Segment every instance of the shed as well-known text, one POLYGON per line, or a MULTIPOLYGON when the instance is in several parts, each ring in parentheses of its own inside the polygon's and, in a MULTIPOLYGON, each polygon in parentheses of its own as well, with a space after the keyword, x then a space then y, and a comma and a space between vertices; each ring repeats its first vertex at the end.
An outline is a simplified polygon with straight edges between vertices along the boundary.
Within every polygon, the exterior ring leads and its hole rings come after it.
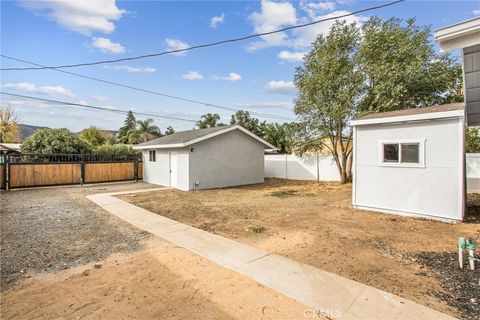
POLYGON ((20 144, 14 143, 0 143, 0 155, 5 154, 5 155, 10 154, 21 154, 20 144))
POLYGON ((354 138, 353 165, 353 188, 352 203, 355 208, 409 216, 416 216, 449 221, 463 220, 465 201, 464 146, 465 114, 463 102, 430 107, 402 110, 368 115, 352 121, 354 138))
POLYGON ((173 187, 181 190, 206 189, 260 183, 264 183, 264 150, 276 148, 274 146, 239 125, 233 125, 179 132, 134 146, 134 148, 142 151, 144 163, 143 168, 143 179, 147 182, 160 185, 173 187))

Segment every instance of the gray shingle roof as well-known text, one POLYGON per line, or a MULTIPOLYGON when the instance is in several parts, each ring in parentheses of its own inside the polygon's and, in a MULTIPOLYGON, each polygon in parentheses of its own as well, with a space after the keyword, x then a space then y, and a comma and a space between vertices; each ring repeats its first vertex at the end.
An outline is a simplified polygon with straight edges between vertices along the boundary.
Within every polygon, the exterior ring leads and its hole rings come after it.
POLYGON ((223 126, 211 128, 201 129, 197 129, 185 131, 177 132, 173 134, 164 136, 138 145, 137 146, 162 145, 175 144, 184 143, 221 130, 232 127, 233 125, 223 126))

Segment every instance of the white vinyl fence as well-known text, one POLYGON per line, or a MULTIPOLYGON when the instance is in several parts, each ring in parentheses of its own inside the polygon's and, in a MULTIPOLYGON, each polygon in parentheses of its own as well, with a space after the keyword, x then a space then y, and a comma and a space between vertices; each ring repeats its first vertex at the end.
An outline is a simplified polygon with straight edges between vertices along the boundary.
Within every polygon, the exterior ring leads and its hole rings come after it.
POLYGON ((476 193, 480 193, 480 153, 466 153, 466 165, 467 187, 467 192, 476 193))
POLYGON ((281 178, 297 180, 337 181, 340 181, 340 179, 334 159, 330 155, 322 154, 318 154, 306 155, 302 157, 291 155, 281 154, 283 155, 265 155, 265 177, 272 178, 281 178))

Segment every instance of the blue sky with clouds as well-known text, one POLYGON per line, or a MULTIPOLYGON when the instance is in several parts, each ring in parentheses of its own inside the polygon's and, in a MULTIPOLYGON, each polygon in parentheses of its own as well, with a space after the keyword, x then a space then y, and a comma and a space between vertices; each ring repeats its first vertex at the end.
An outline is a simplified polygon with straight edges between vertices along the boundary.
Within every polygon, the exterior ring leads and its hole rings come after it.
MULTIPOLYGON (((341 14, 380 4, 384 1, 229 1, 83 1, 60 0, 56 1, 1 1, 1 50, 2 54, 46 65, 66 64, 119 58, 151 53, 261 32, 341 14)), ((179 54, 113 64, 83 67, 67 70, 90 76, 169 94, 225 106, 290 117, 294 116, 291 108, 295 93, 292 82, 295 70, 317 33, 326 33, 331 23, 326 22, 315 26, 281 34, 179 54)), ((226 123, 231 112, 134 91, 96 82, 49 70, 35 71, 6 71, 1 73, 2 91, 68 101, 185 118, 196 120, 205 112, 218 112, 226 123)), ((112 113, 48 105, 43 103, 8 100, 3 97, 2 105, 8 104, 17 111, 22 123, 54 127, 67 127, 76 131, 91 125, 104 129, 118 129, 124 119, 123 115, 112 113)), ((407 1, 398 5, 347 18, 360 23, 370 16, 409 18, 416 17, 418 24, 430 25, 435 29, 480 15, 479 1, 407 1)), ((163 131, 169 124, 179 130, 193 128, 190 122, 154 119, 163 131)), ((2 58, 1 67, 27 67, 28 65, 2 58)))

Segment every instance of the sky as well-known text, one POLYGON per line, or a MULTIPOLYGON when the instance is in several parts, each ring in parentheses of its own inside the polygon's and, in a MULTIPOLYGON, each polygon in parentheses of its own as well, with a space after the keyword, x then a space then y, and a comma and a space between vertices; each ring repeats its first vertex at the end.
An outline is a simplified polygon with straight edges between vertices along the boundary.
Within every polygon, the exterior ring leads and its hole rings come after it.
MULTIPOLYGON (((356 1, 352 0, 330 1, 125 1, 104 0, 78 1, 70 0, 38 1, 1 1, 1 54, 45 65, 58 65, 115 59, 152 53, 268 31, 338 15, 381 4, 389 1, 356 1)), ((240 42, 163 56, 110 64, 73 68, 65 70, 88 76, 198 101, 289 118, 295 118, 292 108, 296 93, 293 83, 295 68, 301 66, 303 55, 310 50, 311 43, 319 33, 327 34, 332 22, 324 22, 314 26, 240 42)), ((206 112, 219 113, 222 122, 228 122, 233 112, 105 84, 50 70, 2 71, 0 75, 1 90, 5 92, 91 105, 181 118, 196 121, 206 112)), ((109 130, 117 130, 126 118, 122 114, 8 98, 1 96, 0 106, 8 105, 16 111, 20 123, 57 128, 65 127, 75 131, 91 126, 109 130)), ((433 30, 480 15, 480 1, 407 1, 393 6, 348 17, 348 21, 362 22, 374 15, 386 18, 396 17, 404 19, 415 17, 418 25, 429 25, 433 30)), ((188 130, 194 126, 194 122, 153 118, 162 131, 169 125, 178 130, 188 130)), ((1 57, 0 62, 2 68, 31 66, 1 57)), ((259 117, 268 122, 284 122, 273 118, 259 117)))

